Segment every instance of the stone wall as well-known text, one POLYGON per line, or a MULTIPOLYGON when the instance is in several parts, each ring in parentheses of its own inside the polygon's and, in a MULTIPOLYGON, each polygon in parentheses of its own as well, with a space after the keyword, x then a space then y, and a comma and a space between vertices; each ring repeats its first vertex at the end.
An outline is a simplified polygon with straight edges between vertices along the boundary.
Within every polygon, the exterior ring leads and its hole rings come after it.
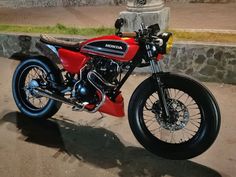
MULTIPOLYGON (((189 42, 177 42, 174 46, 170 56, 166 56, 165 62, 167 62, 169 58, 170 60, 168 69, 171 71, 184 73, 190 75, 203 81, 219 82, 224 83, 236 84, 236 44, 232 45, 220 43, 216 44, 189 42)), ((18 59, 25 55, 36 55, 40 54, 35 45, 38 40, 38 37, 25 36, 19 35, 4 34, 0 34, 0 55, 9 58, 13 58, 18 59)), ((138 72, 150 72, 150 68, 146 68, 136 71, 138 72)), ((67 40, 78 41, 82 40, 79 38, 63 38, 67 40)))
POLYGON ((184 73, 192 76, 204 81, 209 81, 236 84, 236 44, 233 45, 220 43, 216 44, 204 43, 184 42, 180 42, 174 45, 171 55, 170 70, 184 73))
POLYGON ((19 54, 26 54, 24 55, 31 54, 39 54, 39 53, 35 47, 36 41, 38 41, 39 38, 38 37, 24 36, 18 35, 0 34, 0 56, 7 57, 5 58, 10 58, 14 55, 19 54))

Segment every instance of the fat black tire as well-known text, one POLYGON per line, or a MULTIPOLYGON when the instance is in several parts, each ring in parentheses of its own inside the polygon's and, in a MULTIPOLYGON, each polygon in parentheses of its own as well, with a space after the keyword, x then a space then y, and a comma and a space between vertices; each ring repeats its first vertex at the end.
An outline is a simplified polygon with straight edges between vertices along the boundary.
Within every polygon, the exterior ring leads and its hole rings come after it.
POLYGON ((153 135, 149 131, 144 124, 143 115, 143 108, 146 100, 152 93, 156 91, 155 85, 154 83, 155 81, 153 76, 148 78, 139 85, 134 92, 130 100, 128 109, 128 113, 129 123, 133 133, 138 141, 148 150, 153 153, 161 157, 169 159, 178 160, 187 159, 195 157, 206 151, 214 142, 218 134, 220 127, 220 112, 219 108, 215 99, 208 89, 198 82, 191 78, 182 75, 167 73, 159 76, 165 88, 172 88, 180 90, 186 93, 192 97, 197 104, 201 112, 201 124, 199 129, 197 133, 192 138, 185 142, 177 144, 174 144, 162 141, 153 135))
POLYGON ((43 57, 39 58, 29 59, 27 59, 21 62, 16 69, 13 76, 12 85, 12 89, 13 97, 18 108, 24 115, 31 118, 40 119, 46 119, 52 117, 60 108, 62 104, 60 102, 50 99, 49 100, 45 106, 41 109, 37 110, 33 110, 26 106, 22 97, 22 92, 19 87, 21 75, 25 68, 32 66, 37 66, 42 68, 46 71, 49 76, 51 80, 58 84, 62 82, 62 77, 60 72, 57 66, 48 59, 43 57))

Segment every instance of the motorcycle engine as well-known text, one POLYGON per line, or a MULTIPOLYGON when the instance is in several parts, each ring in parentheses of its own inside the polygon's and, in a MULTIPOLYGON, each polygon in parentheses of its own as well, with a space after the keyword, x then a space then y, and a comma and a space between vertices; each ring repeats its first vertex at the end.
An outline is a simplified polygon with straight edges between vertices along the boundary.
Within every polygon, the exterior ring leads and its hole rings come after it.
POLYGON ((120 67, 118 63, 112 60, 105 58, 96 58, 96 60, 94 64, 96 72, 100 74, 105 81, 111 84, 117 84, 118 80, 117 81, 117 77, 120 73, 120 67))
POLYGON ((102 90, 107 94, 111 88, 108 88, 106 84, 118 85, 118 74, 119 76, 121 70, 119 64, 116 62, 112 60, 106 58, 98 57, 97 57, 92 60, 91 61, 86 68, 84 68, 82 72, 82 76, 80 76, 80 81, 77 81, 74 87, 74 93, 71 95, 76 99, 81 102, 88 102, 91 104, 95 104, 99 100, 99 96, 97 94, 97 90, 96 86, 100 88, 102 87, 102 90), (93 80, 88 80, 88 73, 90 73, 91 72, 96 73, 96 77, 94 78, 93 76, 93 80), (101 82, 102 79, 105 82, 101 82))

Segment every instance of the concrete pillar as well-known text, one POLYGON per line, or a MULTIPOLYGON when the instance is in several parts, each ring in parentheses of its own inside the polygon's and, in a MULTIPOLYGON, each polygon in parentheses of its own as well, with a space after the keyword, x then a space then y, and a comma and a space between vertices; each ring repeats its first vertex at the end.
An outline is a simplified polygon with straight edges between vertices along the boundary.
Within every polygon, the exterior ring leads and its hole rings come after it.
POLYGON ((169 11, 170 11, 168 7, 165 7, 164 1, 162 0, 128 0, 127 3, 127 10, 120 13, 120 17, 124 18, 126 21, 126 23, 123 28, 122 31, 136 31, 140 28, 140 24, 143 23, 147 26, 157 23, 158 23, 161 29, 161 31, 163 31, 168 28, 169 18, 169 11))

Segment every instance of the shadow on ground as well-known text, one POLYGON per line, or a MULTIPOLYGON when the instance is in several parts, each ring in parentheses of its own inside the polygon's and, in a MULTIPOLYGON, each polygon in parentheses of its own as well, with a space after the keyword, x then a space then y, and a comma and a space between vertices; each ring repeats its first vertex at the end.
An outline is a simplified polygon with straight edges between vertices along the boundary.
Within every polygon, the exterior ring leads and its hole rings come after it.
POLYGON ((25 117, 20 113, 16 112, 12 112, 4 115, 0 120, 0 125, 6 122, 14 123, 21 135, 25 136, 24 141, 49 147, 62 149, 60 151, 76 158, 76 159, 85 163, 91 164, 104 169, 116 168, 120 168, 119 176, 124 177, 131 177, 152 176, 161 177, 167 175, 175 177, 197 177, 201 176, 208 177, 220 177, 220 174, 212 169, 188 160, 184 161, 177 161, 162 159, 152 154, 141 148, 135 147, 126 147, 118 138, 114 133, 103 128, 98 128, 87 126, 79 126, 67 121, 61 120, 50 119, 43 121, 37 121, 25 117))

